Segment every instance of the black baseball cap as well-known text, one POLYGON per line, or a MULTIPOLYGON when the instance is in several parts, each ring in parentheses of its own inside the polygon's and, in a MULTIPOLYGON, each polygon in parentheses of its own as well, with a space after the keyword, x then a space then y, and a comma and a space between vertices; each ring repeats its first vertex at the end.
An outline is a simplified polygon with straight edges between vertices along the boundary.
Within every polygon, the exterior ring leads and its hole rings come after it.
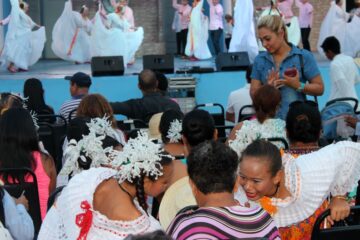
POLYGON ((87 74, 82 72, 78 72, 71 76, 65 76, 65 80, 70 80, 70 81, 75 83, 80 87, 88 87, 90 86, 92 82, 90 76, 87 74))

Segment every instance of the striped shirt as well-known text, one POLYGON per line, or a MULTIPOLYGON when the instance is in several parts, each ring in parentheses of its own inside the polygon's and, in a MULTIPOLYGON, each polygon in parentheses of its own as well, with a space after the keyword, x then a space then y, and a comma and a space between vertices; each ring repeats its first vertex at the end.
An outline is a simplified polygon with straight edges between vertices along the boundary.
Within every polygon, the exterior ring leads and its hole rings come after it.
POLYGON ((235 206, 231 207, 204 207, 197 210, 184 213, 177 216, 170 225, 166 232, 174 239, 180 240, 183 239, 240 239, 238 238, 254 239, 263 238, 272 240, 273 239, 280 239, 279 233, 272 218, 263 209, 258 207, 254 208, 247 208, 240 206, 235 206))
MULTIPOLYGON (((70 112, 72 115, 71 119, 75 117, 76 115, 76 110, 78 107, 82 99, 85 95, 80 95, 75 97, 74 97, 70 100, 64 102, 60 108, 59 113, 59 115, 63 116, 66 120, 67 124, 69 121, 69 116, 70 112)), ((61 123, 61 119, 60 122, 58 123, 61 123)))

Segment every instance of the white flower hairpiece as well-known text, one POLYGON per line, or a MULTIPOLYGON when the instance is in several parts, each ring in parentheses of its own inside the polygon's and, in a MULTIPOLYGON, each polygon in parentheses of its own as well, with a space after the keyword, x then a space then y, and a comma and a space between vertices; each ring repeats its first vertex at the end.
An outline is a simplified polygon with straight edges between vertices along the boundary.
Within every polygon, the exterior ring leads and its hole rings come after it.
POLYGON ((78 160, 79 159, 85 163, 87 161, 86 157, 90 158, 91 162, 90 167, 99 167, 103 164, 110 162, 108 155, 114 150, 110 147, 103 149, 102 145, 102 141, 106 136, 104 135, 98 136, 94 133, 90 131, 90 134, 85 136, 78 142, 75 139, 71 139, 64 153, 65 161, 64 165, 59 175, 63 175, 67 176, 70 174, 73 176, 81 171, 78 160))
POLYGON ((88 128, 89 126, 89 131, 94 133, 97 135, 104 135, 109 136, 115 138, 116 134, 116 133, 112 126, 110 120, 109 122, 109 117, 105 115, 103 118, 95 118, 91 119, 90 123, 87 123, 88 128))
POLYGON ((170 123, 170 127, 169 129, 166 137, 169 139, 170 143, 178 143, 181 139, 182 123, 177 119, 176 119, 170 123))
POLYGON ((138 137, 134 139, 130 139, 124 147, 122 152, 113 151, 111 164, 113 168, 118 169, 118 178, 120 183, 126 180, 132 183, 134 178, 139 177, 143 174, 148 177, 151 176, 156 179, 163 174, 162 171, 162 166, 160 163, 162 157, 172 158, 172 156, 168 155, 162 153, 163 150, 160 144, 154 142, 148 139, 148 135, 146 131, 140 130, 138 133, 138 137))
POLYGON ((38 120, 36 112, 31 110, 30 112, 31 118, 32 116, 33 123, 35 127, 36 130, 39 130, 38 120))
POLYGON ((21 94, 12 92, 10 94, 15 97, 19 98, 20 99, 22 103, 22 107, 25 109, 29 110, 31 116, 33 121, 33 123, 37 131, 39 128, 37 114, 36 112, 28 109, 27 105, 28 97, 24 98, 21 94))
POLYGON ((79 166, 78 159, 87 162, 86 157, 90 157, 91 161, 90 167, 99 167, 103 164, 106 164, 110 162, 109 156, 112 155, 113 150, 112 146, 104 149, 102 145, 102 140, 107 136, 114 137, 115 132, 111 126, 111 123, 107 120, 108 118, 106 116, 102 118, 97 118, 91 119, 90 123, 86 123, 90 131, 88 135, 84 135, 82 139, 78 142, 72 138, 69 143, 64 153, 65 163, 62 169, 60 174, 68 176, 71 172, 73 175, 79 173, 81 170, 79 166))

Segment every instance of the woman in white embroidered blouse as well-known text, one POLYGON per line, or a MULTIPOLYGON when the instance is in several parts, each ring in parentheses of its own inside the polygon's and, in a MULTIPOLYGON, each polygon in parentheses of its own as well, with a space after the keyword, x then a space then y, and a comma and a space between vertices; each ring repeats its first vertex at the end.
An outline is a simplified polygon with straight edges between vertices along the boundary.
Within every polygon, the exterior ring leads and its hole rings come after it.
MULTIPOLYGON (((247 120, 242 122, 235 126, 230 135, 228 139, 228 143, 231 148, 240 156, 242 151, 252 142, 257 139, 264 138, 282 138, 286 140, 285 121, 279 119, 275 119, 276 112, 279 106, 281 100, 281 96, 280 91, 272 86, 268 85, 264 85, 257 90, 254 96, 253 102, 253 106, 255 110, 256 114, 256 120, 247 120)), ((283 143, 275 143, 280 148, 284 148, 283 143)))
MULTIPOLYGON (((348 216, 350 212, 350 208, 344 196, 349 191, 353 189, 360 177, 360 144, 346 141, 330 145, 312 153, 303 155, 295 158, 289 154, 283 155, 282 162, 279 150, 272 144, 263 140, 257 140, 248 146, 244 151, 240 160, 239 172, 240 178, 240 184, 243 188, 248 199, 254 201, 258 201, 262 207, 272 215, 283 239, 290 239, 284 230, 300 222, 307 220, 317 211, 322 208, 323 203, 330 194, 333 196, 328 207, 331 211, 331 215, 328 219, 330 223, 343 219, 348 216)), ((305 225, 304 229, 308 234, 304 239, 310 239, 312 226, 306 227, 305 225)))
POLYGON ((122 152, 112 151, 108 154, 110 159, 103 163, 112 168, 92 168, 78 174, 72 178, 48 213, 42 225, 38 239, 110 239, 123 239, 130 234, 141 234, 153 231, 161 228, 160 224, 153 217, 148 215, 145 195, 156 196, 164 192, 173 171, 172 158, 168 155, 163 154, 160 145, 152 142, 144 132, 140 132, 138 138, 130 140, 124 147, 122 152))

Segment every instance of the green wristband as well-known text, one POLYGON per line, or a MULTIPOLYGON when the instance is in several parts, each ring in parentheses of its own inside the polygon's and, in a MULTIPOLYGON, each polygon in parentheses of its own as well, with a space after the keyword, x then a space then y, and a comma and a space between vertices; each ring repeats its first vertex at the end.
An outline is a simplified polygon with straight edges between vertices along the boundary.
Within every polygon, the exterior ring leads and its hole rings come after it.
POLYGON ((305 87, 305 83, 302 83, 301 81, 300 86, 295 90, 298 92, 303 92, 305 87))

